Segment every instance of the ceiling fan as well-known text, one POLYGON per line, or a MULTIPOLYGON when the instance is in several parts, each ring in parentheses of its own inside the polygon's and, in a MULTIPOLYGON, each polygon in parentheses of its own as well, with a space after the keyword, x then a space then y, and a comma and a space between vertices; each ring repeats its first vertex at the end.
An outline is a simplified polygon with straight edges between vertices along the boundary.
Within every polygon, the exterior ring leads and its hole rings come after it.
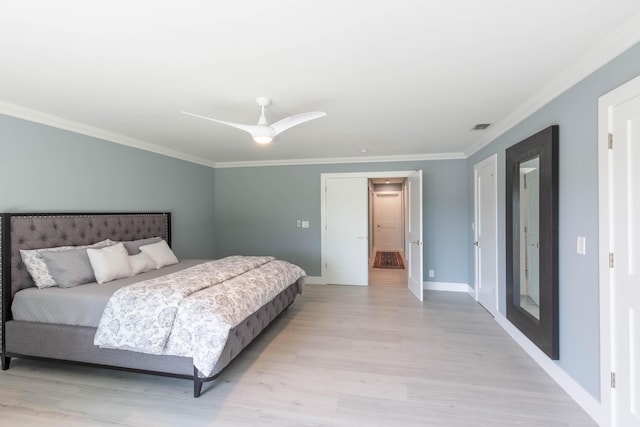
POLYGON ((271 100, 266 97, 260 97, 255 100, 261 108, 261 113, 257 125, 241 124, 224 121, 184 111, 182 113, 196 117, 227 125, 244 131, 249 133, 255 142, 262 144, 267 144, 271 142, 275 136, 295 126, 311 120, 326 116, 326 112, 310 112, 298 114, 287 117, 269 125, 265 116, 265 108, 271 104, 271 100))

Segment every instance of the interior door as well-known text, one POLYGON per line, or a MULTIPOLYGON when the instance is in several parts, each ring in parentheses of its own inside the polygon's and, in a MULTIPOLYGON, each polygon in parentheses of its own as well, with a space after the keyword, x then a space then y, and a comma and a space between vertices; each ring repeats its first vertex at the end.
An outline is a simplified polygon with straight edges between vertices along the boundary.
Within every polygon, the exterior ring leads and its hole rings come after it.
POLYGON ((496 155, 475 165, 475 222, 475 278, 476 298, 479 303, 495 316, 497 308, 497 240, 496 236, 497 230, 497 204, 496 155))
POLYGON ((640 97, 636 97, 613 108, 613 148, 610 152, 610 185, 612 202, 610 206, 610 251, 613 255, 613 266, 610 270, 611 308, 611 364, 616 380, 611 396, 612 426, 621 427, 640 426, 640 166, 640 97))
POLYGON ((408 264, 408 289, 415 295, 418 300, 423 301, 423 251, 422 228, 422 170, 414 172, 408 176, 407 182, 408 186, 407 230, 408 252, 407 256, 408 264))
POLYGON ((323 274, 329 284, 353 285, 368 286, 368 179, 364 177, 353 177, 351 178, 327 178, 325 189, 325 229, 326 242, 325 262, 323 274))
POLYGON ((374 228, 374 246, 376 250, 385 251, 400 251, 403 249, 402 210, 402 192, 376 192, 374 195, 374 212, 373 216, 374 228))

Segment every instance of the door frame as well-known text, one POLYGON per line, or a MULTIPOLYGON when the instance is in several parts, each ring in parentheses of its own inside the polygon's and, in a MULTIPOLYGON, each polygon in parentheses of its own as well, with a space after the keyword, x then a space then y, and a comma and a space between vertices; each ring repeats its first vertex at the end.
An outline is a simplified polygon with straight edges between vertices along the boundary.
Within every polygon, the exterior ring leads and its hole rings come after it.
POLYGON ((598 140, 599 210, 599 286, 600 318, 600 392, 602 413, 601 426, 610 427, 612 423, 612 388, 610 387, 612 367, 612 352, 613 352, 611 331, 612 317, 611 281, 609 263, 609 256, 611 239, 610 230, 611 221, 610 212, 612 200, 609 189, 610 183, 610 164, 608 144, 608 135, 611 130, 612 123, 610 114, 614 106, 640 95, 640 75, 602 96, 598 100, 598 140))
MULTIPOLYGON (((364 172, 344 173, 321 173, 321 276, 320 278, 323 283, 327 283, 326 278, 326 264, 327 260, 326 253, 327 248, 326 241, 326 199, 325 195, 326 187, 326 180, 330 178, 353 178, 357 177, 368 178, 407 178, 416 171, 408 171, 403 171, 364 172)), ((368 215, 363 220, 369 221, 368 215)), ((405 235, 405 246, 407 240, 405 235)))
MULTIPOLYGON (((477 231, 478 211, 478 189, 477 182, 479 169, 486 167, 488 165, 493 165, 494 172, 493 191, 495 196, 494 215, 494 226, 495 234, 494 239, 495 245, 493 249, 495 262, 495 273, 496 283, 494 284, 495 302, 495 306, 487 310, 495 317, 499 309, 498 263, 499 261, 498 254, 498 174, 498 156, 496 153, 474 164, 474 238, 474 242, 478 241, 477 231)), ((478 268, 479 270, 478 259, 478 248, 474 245, 474 283, 475 297, 476 303, 479 299, 478 284, 479 279, 478 268)))

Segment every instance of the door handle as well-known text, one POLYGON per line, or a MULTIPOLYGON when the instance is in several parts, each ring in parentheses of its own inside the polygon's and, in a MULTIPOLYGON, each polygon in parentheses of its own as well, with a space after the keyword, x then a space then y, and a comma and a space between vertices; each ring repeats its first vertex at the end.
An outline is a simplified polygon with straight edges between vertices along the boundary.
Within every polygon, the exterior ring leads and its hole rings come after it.
POLYGON ((416 241, 414 241, 410 243, 415 244, 419 246, 423 245, 423 242, 419 240, 416 241))
POLYGON ((474 246, 479 247, 479 241, 475 241, 473 244, 474 246))

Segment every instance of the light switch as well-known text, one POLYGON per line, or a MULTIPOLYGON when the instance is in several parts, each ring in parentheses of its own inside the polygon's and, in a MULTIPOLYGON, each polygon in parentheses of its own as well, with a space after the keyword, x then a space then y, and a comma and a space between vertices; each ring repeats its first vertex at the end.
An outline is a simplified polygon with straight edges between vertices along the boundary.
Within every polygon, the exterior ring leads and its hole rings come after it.
POLYGON ((586 238, 582 236, 577 236, 577 253, 580 254, 585 255, 586 253, 586 238))
POLYGON ((307 220, 303 220, 302 223, 302 228, 309 228, 309 221, 307 220))
POLYGON ((298 219, 297 222, 297 228, 300 228, 301 226, 301 220, 298 219))

